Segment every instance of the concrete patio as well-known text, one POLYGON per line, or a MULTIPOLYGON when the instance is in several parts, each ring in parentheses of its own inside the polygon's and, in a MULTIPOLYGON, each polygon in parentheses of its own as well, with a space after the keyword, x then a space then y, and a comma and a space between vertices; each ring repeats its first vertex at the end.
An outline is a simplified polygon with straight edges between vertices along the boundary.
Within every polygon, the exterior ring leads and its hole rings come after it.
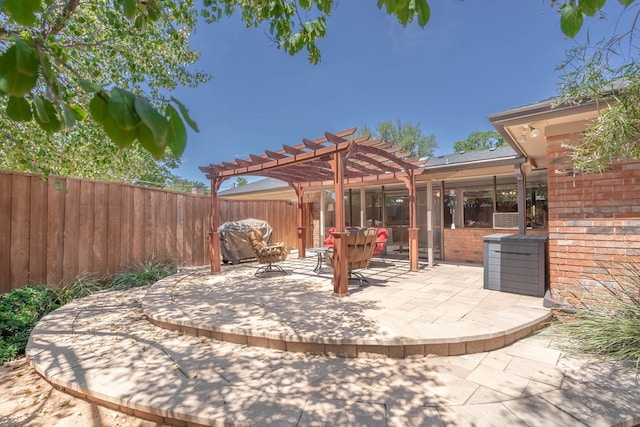
POLYGON ((389 260, 364 272, 371 286, 359 288, 354 280, 350 298, 332 298, 330 273, 314 274, 315 258, 292 259, 283 265, 289 274, 262 279, 254 277, 255 263, 224 267, 222 274, 211 276, 206 268, 185 270, 144 289, 101 293, 75 301, 46 316, 32 332, 26 355, 34 368, 50 382, 68 392, 138 416, 173 425, 254 426, 550 426, 631 426, 640 421, 640 397, 633 372, 565 353, 557 339, 544 329, 523 339, 549 317, 541 299, 482 290, 482 268, 444 264, 410 273, 406 262, 389 260))

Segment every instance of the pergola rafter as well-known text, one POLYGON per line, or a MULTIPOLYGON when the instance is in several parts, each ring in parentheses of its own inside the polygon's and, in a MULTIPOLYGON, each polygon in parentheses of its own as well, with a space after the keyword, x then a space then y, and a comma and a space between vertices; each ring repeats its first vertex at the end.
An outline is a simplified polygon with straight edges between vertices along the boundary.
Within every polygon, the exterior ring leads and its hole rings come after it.
MULTIPOLYGON (((222 181, 234 176, 251 175, 275 178, 286 182, 293 187, 298 199, 298 245, 299 257, 305 257, 305 237, 302 212, 302 204, 304 191, 311 186, 325 186, 332 185, 337 195, 343 193, 345 184, 371 182, 380 180, 397 179, 405 183, 410 193, 410 263, 412 271, 418 268, 417 231, 415 216, 415 176, 423 172, 425 160, 400 147, 394 147, 393 142, 370 138, 370 135, 352 137, 356 129, 352 128, 335 134, 325 132, 324 137, 313 140, 303 139, 301 144, 293 145, 284 145, 277 151, 265 150, 264 154, 250 154, 248 158, 199 167, 211 181, 211 208, 212 212, 209 236, 212 274, 221 271, 219 251, 219 235, 217 230, 216 217, 217 191, 222 181)), ((336 197, 336 223, 334 263, 334 295, 348 295, 347 278, 346 237, 344 215, 343 197, 336 197)))

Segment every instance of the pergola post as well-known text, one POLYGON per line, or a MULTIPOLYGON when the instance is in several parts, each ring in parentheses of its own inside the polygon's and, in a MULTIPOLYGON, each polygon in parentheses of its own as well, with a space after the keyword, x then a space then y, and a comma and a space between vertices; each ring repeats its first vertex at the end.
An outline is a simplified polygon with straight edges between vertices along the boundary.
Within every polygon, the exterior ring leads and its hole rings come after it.
POLYGON ((305 189, 303 186, 298 183, 290 183, 294 190, 296 194, 297 198, 297 230, 298 258, 305 258, 306 256, 305 252, 306 248, 306 236, 304 222, 304 212, 303 197, 305 189))
POLYGON ((334 289, 334 295, 340 297, 349 295, 348 288, 347 233, 345 230, 344 188, 344 180, 343 173, 344 161, 342 152, 337 152, 332 156, 331 163, 331 167, 334 173, 335 209, 336 224, 335 222, 336 231, 333 233, 334 237, 334 251, 333 255, 334 277, 333 281, 334 289))
POLYGON ((417 226, 417 212, 416 189, 416 182, 414 170, 408 169, 406 172, 406 176, 400 178, 405 184, 408 190, 409 196, 409 226, 408 230, 409 244, 409 251, 410 271, 416 271, 420 268, 418 263, 419 257, 418 251, 419 249, 418 242, 419 244, 419 229, 417 226))
POLYGON ((210 224, 210 228, 208 233, 209 247, 209 252, 211 271, 212 274, 221 272, 220 240, 219 236, 219 232, 217 229, 217 193, 221 184, 225 180, 214 176, 211 176, 211 191, 210 224))

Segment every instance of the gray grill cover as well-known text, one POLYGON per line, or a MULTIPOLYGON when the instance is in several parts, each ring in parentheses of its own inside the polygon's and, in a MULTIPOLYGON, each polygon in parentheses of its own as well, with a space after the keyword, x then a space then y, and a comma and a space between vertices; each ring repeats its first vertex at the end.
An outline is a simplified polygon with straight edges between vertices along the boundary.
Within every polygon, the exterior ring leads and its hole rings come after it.
POLYGON ((262 233, 266 242, 270 245, 272 237, 272 229, 268 222, 262 220, 250 218, 238 221, 227 222, 218 227, 220 234, 220 247, 223 263, 230 262, 237 265, 241 260, 254 259, 255 257, 248 241, 246 234, 251 228, 258 228, 262 233))

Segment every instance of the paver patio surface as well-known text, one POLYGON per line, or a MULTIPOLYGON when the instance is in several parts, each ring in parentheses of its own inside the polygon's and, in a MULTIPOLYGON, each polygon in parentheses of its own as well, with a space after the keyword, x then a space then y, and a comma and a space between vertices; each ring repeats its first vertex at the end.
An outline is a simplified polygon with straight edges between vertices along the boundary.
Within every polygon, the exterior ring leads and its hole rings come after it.
MULTIPOLYGON (((224 342, 205 337, 190 336, 158 327, 147 320, 143 312, 143 301, 156 300, 158 286, 136 290, 104 292, 72 302, 45 317, 33 331, 27 350, 28 360, 48 381, 71 392, 114 408, 162 422, 180 425, 297 426, 493 426, 515 425, 530 426, 632 426, 640 421, 640 395, 634 374, 615 365, 593 361, 563 352, 561 340, 544 330, 496 350, 456 356, 393 358, 344 358, 291 352, 224 342)), ((311 321, 326 318, 330 325, 340 324, 330 316, 342 317, 330 303, 321 317, 310 309, 322 310, 315 302, 295 319, 297 327, 314 325, 311 321)), ((239 328, 238 322, 247 317, 252 328, 258 324, 255 314, 246 313, 251 303, 248 299, 237 302, 235 315, 233 300, 226 301, 230 325, 239 328)), ((219 282, 219 277, 202 275, 201 292, 217 286, 242 286, 245 281, 219 282)), ((364 304, 367 291, 363 290, 347 298, 326 298, 336 304, 364 304)), ((448 288, 457 285, 442 283, 437 294, 452 297, 471 287, 455 292, 448 288)), ((411 301, 399 296, 395 301, 403 307, 399 312, 411 312, 411 301)), ((166 296, 166 305, 182 295, 178 286, 166 296)), ((266 293, 263 302, 274 298, 267 283, 262 286, 266 293)), ((190 270, 177 277, 196 277, 202 270, 190 270)), ((286 279, 304 285, 293 270, 286 279)), ((193 305, 193 316, 201 316, 204 308, 193 305)), ((271 327, 278 324, 266 316, 265 323, 271 327)), ((360 328, 368 335, 371 324, 360 328)), ((408 279, 401 286, 410 288, 408 279)))

